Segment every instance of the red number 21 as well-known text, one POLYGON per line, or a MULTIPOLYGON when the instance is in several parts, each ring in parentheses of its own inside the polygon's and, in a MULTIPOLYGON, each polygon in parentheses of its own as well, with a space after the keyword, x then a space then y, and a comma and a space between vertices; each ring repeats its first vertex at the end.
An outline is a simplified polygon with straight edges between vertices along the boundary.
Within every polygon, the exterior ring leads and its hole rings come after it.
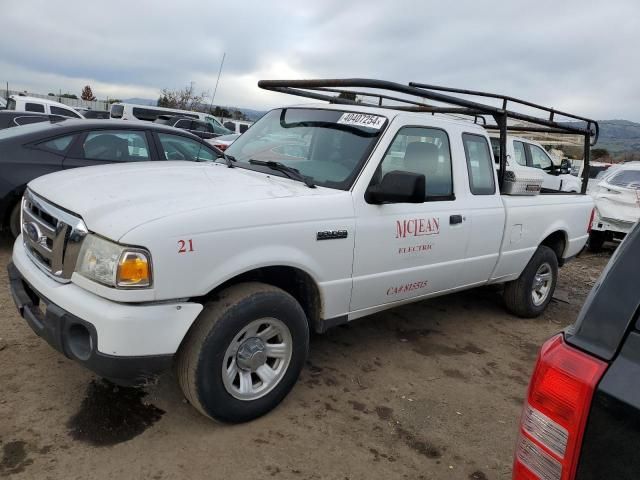
POLYGON ((179 248, 178 253, 183 253, 192 252, 194 251, 192 239, 187 239, 189 240, 179 240, 178 242, 179 248))

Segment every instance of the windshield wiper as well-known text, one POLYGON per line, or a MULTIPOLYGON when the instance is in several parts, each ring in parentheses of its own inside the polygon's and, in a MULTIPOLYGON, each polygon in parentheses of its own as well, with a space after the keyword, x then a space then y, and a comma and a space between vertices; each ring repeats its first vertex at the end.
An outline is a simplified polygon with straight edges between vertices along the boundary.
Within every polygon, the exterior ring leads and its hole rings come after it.
POLYGON ((234 168, 233 162, 237 162, 236 158, 223 152, 222 151, 222 155, 217 158, 224 158, 227 166, 229 168, 234 168))
POLYGON ((249 162, 251 164, 260 166, 264 166, 274 170, 280 171, 290 178, 296 180, 300 181, 304 183, 310 188, 316 188, 315 184, 314 184, 310 178, 302 174, 298 170, 283 163, 275 161, 264 161, 260 160, 250 159, 249 162))

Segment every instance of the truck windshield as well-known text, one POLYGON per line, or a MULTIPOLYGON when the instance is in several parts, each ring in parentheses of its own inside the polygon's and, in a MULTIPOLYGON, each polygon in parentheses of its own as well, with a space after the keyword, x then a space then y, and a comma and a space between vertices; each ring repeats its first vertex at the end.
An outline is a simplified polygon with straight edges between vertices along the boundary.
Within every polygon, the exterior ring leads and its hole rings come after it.
POLYGON ((295 108, 271 110, 243 134, 225 152, 236 160, 236 166, 256 170, 274 175, 286 176, 282 173, 257 164, 250 164, 248 160, 255 160, 279 162, 296 169, 303 175, 310 178, 315 185, 345 190, 349 189, 385 127, 388 119, 379 115, 331 110, 295 108))

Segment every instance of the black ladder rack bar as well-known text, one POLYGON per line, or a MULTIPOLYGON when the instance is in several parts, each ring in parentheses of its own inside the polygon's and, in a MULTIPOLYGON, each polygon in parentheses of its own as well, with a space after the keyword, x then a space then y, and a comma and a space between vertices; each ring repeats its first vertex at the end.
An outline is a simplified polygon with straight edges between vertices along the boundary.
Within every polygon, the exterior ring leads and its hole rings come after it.
MULTIPOLYGON (((500 130, 501 151, 500 156, 500 186, 502 187, 506 163, 506 135, 509 130, 514 131, 546 132, 560 134, 581 135, 585 137, 585 146, 587 150, 596 144, 599 134, 599 127, 596 121, 504 95, 495 94, 412 82, 408 85, 382 80, 354 78, 348 79, 278 80, 262 80, 258 82, 259 88, 339 104, 374 107, 394 110, 433 113, 452 113, 472 116, 477 120, 485 115, 493 117, 497 125, 486 127, 500 130), (328 94, 346 92, 356 95, 378 97, 381 104, 384 97, 404 104, 404 105, 375 105, 358 103, 357 101, 328 94), (366 92, 355 93, 354 88, 373 89, 399 93, 458 107, 433 107, 417 101, 390 96, 386 93, 366 92), (548 112, 548 118, 538 117, 507 109, 508 102, 515 103, 548 112), (439 92, 444 92, 498 99, 502 100, 502 108, 446 94, 439 92), (555 121, 554 115, 559 115, 576 120, 586 122, 586 128, 555 121), (508 126, 507 122, 509 118, 523 121, 539 127, 508 126)), ((590 153, 585 150, 584 169, 588 174, 590 153)), ((586 182, 582 181, 582 193, 586 193, 586 182)))
POLYGON ((504 101, 516 103, 549 112, 550 116, 549 120, 553 121, 553 117, 555 114, 587 122, 588 123, 594 123, 594 120, 560 111, 524 100, 509 96, 497 94, 457 88, 425 84, 417 82, 410 82, 409 85, 430 90, 442 91, 467 95, 477 96, 500 99, 504 101))

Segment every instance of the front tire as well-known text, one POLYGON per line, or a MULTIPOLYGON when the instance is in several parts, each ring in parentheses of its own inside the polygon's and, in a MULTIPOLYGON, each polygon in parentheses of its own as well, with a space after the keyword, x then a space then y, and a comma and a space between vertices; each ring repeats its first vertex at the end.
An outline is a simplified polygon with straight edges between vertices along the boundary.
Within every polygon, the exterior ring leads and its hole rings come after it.
POLYGON ((293 297, 281 289, 261 283, 241 283, 222 291, 215 300, 207 303, 179 349, 177 357, 177 373, 183 393, 190 403, 206 416, 223 422, 236 423, 248 421, 263 415, 277 406, 286 396, 296 382, 306 360, 309 348, 309 327, 304 311, 293 297))
POLYGON ((504 298, 507 309, 512 313, 523 318, 531 318, 539 316, 544 312, 554 293, 557 281, 558 271, 558 262, 555 252, 547 246, 539 246, 531 259, 517 280, 505 284, 504 298))
POLYGON ((9 228, 12 238, 16 238, 20 235, 21 231, 20 219, 21 217, 21 202, 19 201, 13 208, 10 215, 9 222, 9 228))

